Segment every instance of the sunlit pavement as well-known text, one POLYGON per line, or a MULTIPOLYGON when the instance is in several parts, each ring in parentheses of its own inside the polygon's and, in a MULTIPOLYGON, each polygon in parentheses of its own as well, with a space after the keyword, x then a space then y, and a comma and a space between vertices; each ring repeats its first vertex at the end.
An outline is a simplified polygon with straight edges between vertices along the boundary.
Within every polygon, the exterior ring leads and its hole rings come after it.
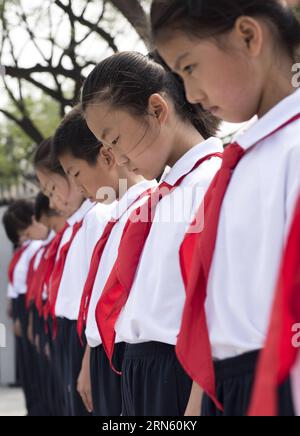
POLYGON ((26 413, 25 408, 23 393, 20 389, 12 388, 6 388, 0 387, 0 416, 25 416, 26 413))

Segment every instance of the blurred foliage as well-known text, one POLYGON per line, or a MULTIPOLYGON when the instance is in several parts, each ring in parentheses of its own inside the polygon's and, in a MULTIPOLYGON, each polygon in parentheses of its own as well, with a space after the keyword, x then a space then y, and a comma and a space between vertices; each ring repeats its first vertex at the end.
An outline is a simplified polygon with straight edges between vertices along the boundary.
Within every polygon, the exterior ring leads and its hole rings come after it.
MULTIPOLYGON (((7 120, 0 123, 0 182, 6 184, 14 181, 19 174, 23 175, 31 172, 31 162, 33 153, 36 146, 33 142, 15 122, 7 120)), ((59 105, 48 96, 41 95, 40 98, 34 99, 25 96, 26 106, 34 118, 45 138, 52 135, 60 119, 59 110, 59 105)), ((19 116, 17 109, 11 104, 10 110, 14 115, 19 116)))

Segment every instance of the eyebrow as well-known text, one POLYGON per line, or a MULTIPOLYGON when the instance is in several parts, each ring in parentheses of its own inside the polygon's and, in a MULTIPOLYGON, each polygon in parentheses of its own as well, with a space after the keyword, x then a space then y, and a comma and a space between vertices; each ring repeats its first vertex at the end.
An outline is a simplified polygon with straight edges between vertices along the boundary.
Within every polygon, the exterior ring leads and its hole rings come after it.
POLYGON ((102 133, 101 138, 103 141, 104 141, 107 135, 108 134, 110 133, 112 129, 110 128, 105 128, 102 133))
POLYGON ((176 60, 174 69, 175 71, 179 71, 180 69, 181 63, 189 54, 189 52, 185 52, 187 53, 183 53, 182 55, 178 56, 176 60))

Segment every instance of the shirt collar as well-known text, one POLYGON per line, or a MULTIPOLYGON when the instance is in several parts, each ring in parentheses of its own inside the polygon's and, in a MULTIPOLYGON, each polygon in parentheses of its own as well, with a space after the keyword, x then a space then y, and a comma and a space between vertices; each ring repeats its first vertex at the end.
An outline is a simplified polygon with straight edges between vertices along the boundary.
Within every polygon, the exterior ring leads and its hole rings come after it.
POLYGON ((112 211, 112 218, 116 220, 120 219, 122 216, 131 206, 138 198, 142 193, 149 189, 154 189, 157 185, 156 180, 150 181, 143 180, 145 181, 140 182, 128 189, 128 190, 116 204, 112 211))
POLYGON ((95 205, 95 203, 94 203, 89 200, 85 200, 78 210, 69 218, 68 219, 67 221, 70 226, 72 226, 76 223, 81 221, 85 216, 95 205))
POLYGON ((182 156, 171 169, 170 171, 166 172, 162 180, 163 181, 171 185, 175 185, 180 178, 186 175, 191 172, 196 163, 201 159, 210 154, 215 153, 223 153, 223 145, 221 140, 217 138, 213 137, 195 146, 182 156))
POLYGON ((43 246, 47 246, 54 238, 56 234, 55 233, 53 230, 51 230, 46 240, 44 240, 42 244, 43 246))
POLYGON ((246 131, 243 130, 237 133, 234 137, 233 142, 237 142, 242 148, 246 150, 253 146, 271 134, 295 116, 300 113, 300 89, 284 99, 261 118, 259 119, 253 124, 253 120, 251 120, 246 131))

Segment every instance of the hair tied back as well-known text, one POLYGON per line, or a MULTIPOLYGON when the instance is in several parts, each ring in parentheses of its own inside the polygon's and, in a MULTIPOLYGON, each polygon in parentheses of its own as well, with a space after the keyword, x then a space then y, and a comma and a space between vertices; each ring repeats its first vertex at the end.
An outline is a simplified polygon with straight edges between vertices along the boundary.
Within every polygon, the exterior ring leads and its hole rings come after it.
POLYGON ((188 8, 189 15, 193 17, 199 17, 201 16, 203 12, 204 4, 203 0, 187 0, 188 8))

